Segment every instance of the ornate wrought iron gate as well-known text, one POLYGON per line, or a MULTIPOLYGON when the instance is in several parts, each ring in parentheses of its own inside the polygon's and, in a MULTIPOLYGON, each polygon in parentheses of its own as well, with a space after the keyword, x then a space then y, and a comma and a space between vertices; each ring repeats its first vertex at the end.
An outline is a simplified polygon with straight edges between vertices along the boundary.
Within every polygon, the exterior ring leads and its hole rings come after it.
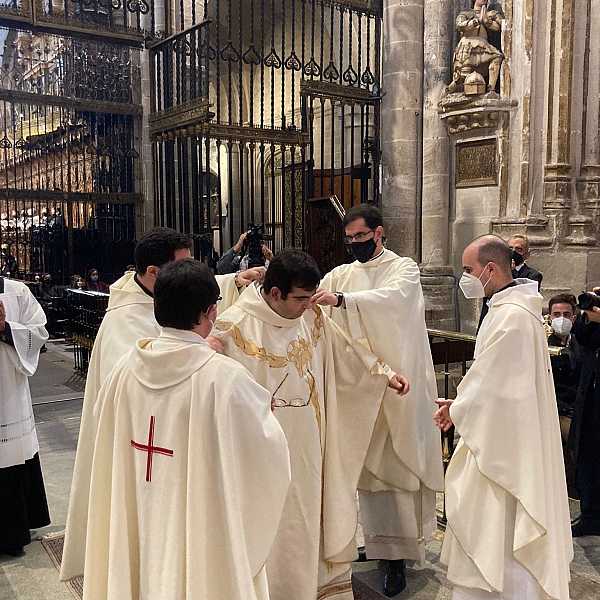
POLYGON ((116 277, 131 259, 142 200, 137 175, 139 158, 137 138, 142 110, 140 98, 140 55, 144 36, 155 31, 154 10, 143 0, 74 0, 0 0, 0 242, 7 252, 0 259, 0 268, 24 278, 32 278, 44 271, 52 272, 56 280, 66 282, 73 271, 83 275, 92 267, 99 268, 107 280, 116 277))
POLYGON ((359 202, 379 202, 379 138, 381 2, 369 0, 218 0, 190 5, 180 0, 178 33, 151 47, 151 67, 155 84, 150 129, 155 161, 155 214, 158 223, 196 234, 197 250, 206 257, 231 247, 250 222, 264 223, 266 237, 276 249, 286 246, 309 247, 317 231, 307 230, 307 222, 319 224, 319 219, 306 220, 309 199, 337 195, 346 207, 359 202))

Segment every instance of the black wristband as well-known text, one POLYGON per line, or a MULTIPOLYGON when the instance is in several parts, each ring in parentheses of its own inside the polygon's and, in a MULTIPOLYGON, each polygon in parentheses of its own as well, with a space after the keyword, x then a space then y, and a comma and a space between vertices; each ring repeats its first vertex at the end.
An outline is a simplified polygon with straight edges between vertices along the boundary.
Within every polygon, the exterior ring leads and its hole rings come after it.
POLYGON ((335 295, 337 296, 338 300, 336 306, 335 304, 335 308, 340 308, 342 305, 344 301, 344 297, 343 293, 340 293, 336 292, 335 295))

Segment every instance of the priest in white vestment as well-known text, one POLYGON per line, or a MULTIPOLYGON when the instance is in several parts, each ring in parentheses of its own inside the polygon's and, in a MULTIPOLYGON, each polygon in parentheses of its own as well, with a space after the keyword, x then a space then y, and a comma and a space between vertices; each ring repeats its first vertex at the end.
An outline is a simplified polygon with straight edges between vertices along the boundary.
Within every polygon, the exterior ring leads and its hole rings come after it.
POLYGON ((325 276, 316 295, 317 301, 328 315, 352 338, 362 343, 393 369, 400 371, 410 382, 411 388, 405 402, 399 403, 394 393, 389 388, 384 398, 359 483, 360 508, 367 559, 387 559, 383 584, 384 595, 393 596, 405 589, 404 558, 423 562, 425 539, 437 528, 436 507, 436 492, 443 491, 444 481, 440 437, 432 418, 436 409, 437 387, 427 332, 423 297, 418 266, 412 259, 401 257, 383 247, 383 218, 378 208, 364 203, 347 210, 344 219, 346 240, 357 260, 334 269, 325 276))
MULTIPOLYGON (((188 236, 169 228, 157 227, 141 238, 135 249, 136 271, 126 274, 111 286, 109 304, 93 346, 87 377, 76 458, 65 535, 65 543, 60 575, 63 581, 83 574, 85 541, 89 495, 89 481, 97 424, 94 414, 94 409, 101 386, 119 359, 132 349, 138 338, 155 337, 160 333, 160 328, 154 317, 154 284, 161 267, 169 262, 190 257, 191 242, 188 236)), ((218 304, 227 307, 239 297, 238 285, 243 286, 264 273, 247 273, 217 276, 223 298, 218 304)))
POLYGON ((20 557, 24 546, 31 542, 30 529, 47 526, 50 522, 41 468, 38 454, 39 448, 29 387, 28 378, 34 374, 38 366, 39 352, 49 336, 45 328, 46 318, 43 310, 26 285, 20 282, 0 277, 0 553, 20 557))
POLYGON ((290 480, 289 454, 285 436, 271 409, 271 396, 239 363, 216 353, 205 340, 217 315, 218 286, 212 273, 199 261, 188 259, 167 264, 157 277, 155 289, 155 315, 163 329, 158 338, 142 339, 117 364, 102 386, 96 405, 98 427, 92 465, 84 579, 85 600, 269 600, 265 563, 277 531, 290 480))
MULTIPOLYGON (((350 564, 357 556, 354 536, 357 524, 356 488, 381 401, 388 384, 403 393, 409 388, 406 380, 393 372, 360 344, 351 342, 312 300, 321 276, 314 260, 304 252, 288 249, 280 252, 270 263, 263 287, 250 286, 233 306, 219 317, 215 327, 222 335, 224 353, 245 365, 260 384, 272 393, 275 413, 285 432, 290 449, 292 480, 278 534, 267 564, 267 572, 272 600, 352 599, 350 564)), ((396 396, 396 402, 403 403, 407 400, 396 396)))
POLYGON ((476 239, 464 252, 461 288, 467 298, 490 297, 489 308, 478 333, 473 364, 460 384, 454 401, 440 401, 436 419, 441 429, 448 430, 453 423, 461 437, 446 473, 446 510, 448 523, 441 558, 448 567, 448 578, 454 585, 454 600, 502 599, 506 600, 569 599, 569 564, 573 557, 569 510, 559 424, 550 362, 541 313, 543 299, 537 290, 537 283, 526 279, 513 281, 511 270, 512 250, 500 237, 488 235, 476 239))

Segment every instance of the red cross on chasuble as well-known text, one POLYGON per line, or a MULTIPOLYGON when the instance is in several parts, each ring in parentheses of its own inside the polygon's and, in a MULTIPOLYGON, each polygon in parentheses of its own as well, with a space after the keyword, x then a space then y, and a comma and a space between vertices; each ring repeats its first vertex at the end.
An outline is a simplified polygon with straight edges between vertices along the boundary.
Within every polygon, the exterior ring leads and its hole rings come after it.
POLYGON ((151 482, 152 467, 153 453, 164 454, 162 455, 173 456, 173 451, 168 449, 153 445, 154 439, 155 416, 151 416, 150 421, 148 439, 147 445, 141 444, 131 440, 131 445, 136 449, 145 451, 148 453, 147 457, 146 474, 146 482, 151 482))

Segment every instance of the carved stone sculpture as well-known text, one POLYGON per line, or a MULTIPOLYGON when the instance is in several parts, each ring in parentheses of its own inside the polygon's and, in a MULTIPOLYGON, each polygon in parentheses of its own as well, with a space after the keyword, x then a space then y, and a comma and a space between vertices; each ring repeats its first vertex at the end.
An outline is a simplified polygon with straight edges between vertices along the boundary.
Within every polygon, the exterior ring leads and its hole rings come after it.
POLYGON ((488 31, 497 32, 501 30, 501 23, 504 17, 499 10, 487 10, 487 0, 474 0, 473 9, 460 12, 456 20, 456 25, 461 37, 454 54, 453 82, 445 89, 448 94, 463 93, 467 96, 480 95, 490 92, 494 92, 498 79, 500 68, 504 58, 502 52, 488 41, 488 31))

